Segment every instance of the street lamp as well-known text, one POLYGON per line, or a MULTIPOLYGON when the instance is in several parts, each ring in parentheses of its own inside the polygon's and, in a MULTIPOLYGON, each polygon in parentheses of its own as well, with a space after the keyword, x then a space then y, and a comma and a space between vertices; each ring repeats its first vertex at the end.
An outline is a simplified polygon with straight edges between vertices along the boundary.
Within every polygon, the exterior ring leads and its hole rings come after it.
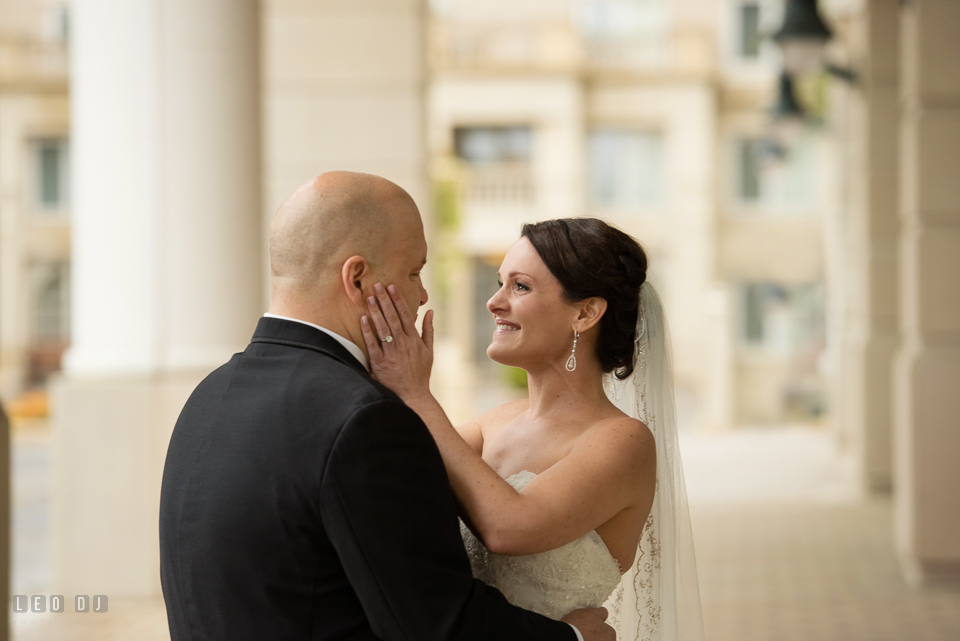
POLYGON ((832 33, 820 17, 817 8, 817 0, 787 0, 784 22, 780 29, 771 37, 779 45, 783 54, 784 66, 787 72, 793 75, 807 73, 815 70, 821 63, 822 53, 826 42, 832 38, 832 33))
POLYGON ((772 37, 781 49, 785 70, 793 76, 809 73, 821 68, 836 77, 850 83, 856 82, 856 74, 851 70, 823 60, 823 51, 826 44, 832 37, 832 32, 819 15, 817 7, 817 0, 787 0, 783 25, 772 37))
POLYGON ((822 59, 825 44, 832 38, 832 32, 822 19, 817 8, 817 0, 787 0, 783 25, 771 37, 780 47, 783 57, 783 70, 780 74, 777 101, 771 111, 774 138, 781 146, 788 147, 801 135, 804 126, 808 121, 807 115, 794 94, 793 79, 822 70, 849 83, 856 83, 856 75, 852 70, 839 67, 822 59))
POLYGON ((807 114, 795 97, 792 76, 785 70, 780 73, 777 101, 770 111, 775 140, 783 146, 788 147, 799 138, 807 121, 807 114))

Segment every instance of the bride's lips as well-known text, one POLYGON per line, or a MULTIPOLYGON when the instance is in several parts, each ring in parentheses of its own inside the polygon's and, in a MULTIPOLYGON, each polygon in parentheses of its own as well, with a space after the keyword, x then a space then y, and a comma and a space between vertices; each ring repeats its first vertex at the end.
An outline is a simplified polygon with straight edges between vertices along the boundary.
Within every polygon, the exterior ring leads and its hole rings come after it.
POLYGON ((494 334, 495 335, 506 335, 520 330, 520 326, 515 323, 501 319, 495 319, 496 328, 494 334))

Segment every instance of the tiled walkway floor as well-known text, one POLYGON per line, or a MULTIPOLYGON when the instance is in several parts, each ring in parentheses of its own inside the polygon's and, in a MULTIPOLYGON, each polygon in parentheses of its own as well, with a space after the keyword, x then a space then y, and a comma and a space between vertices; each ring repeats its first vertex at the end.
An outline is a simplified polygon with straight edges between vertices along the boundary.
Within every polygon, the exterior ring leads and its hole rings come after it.
POLYGON ((707 641, 960 641, 960 587, 910 590, 903 581, 894 552, 891 499, 858 497, 852 462, 838 455, 828 432, 797 428, 739 432, 719 437, 705 436, 681 441, 690 498, 707 641))
MULTIPOLYGON (((885 499, 858 500, 851 487, 848 465, 836 456, 826 434, 802 430, 740 433, 726 437, 686 440, 683 446, 696 542, 707 641, 960 641, 960 588, 910 590, 902 580, 893 552, 890 501, 885 499)), ((14 641, 164 641, 168 640, 163 602, 113 599, 106 614, 15 615, 12 625, 14 641)))
POLYGON ((797 504, 715 508, 699 507, 693 514, 705 627, 708 641, 960 641, 960 589, 909 589, 901 577, 891 542, 891 507, 889 501, 873 500, 867 502, 835 505, 797 504))

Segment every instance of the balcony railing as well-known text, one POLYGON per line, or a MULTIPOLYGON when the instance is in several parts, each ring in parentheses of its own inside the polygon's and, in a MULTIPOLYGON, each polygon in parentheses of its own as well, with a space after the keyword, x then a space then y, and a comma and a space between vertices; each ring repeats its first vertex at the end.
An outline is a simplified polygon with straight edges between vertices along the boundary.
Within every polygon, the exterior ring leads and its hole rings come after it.
POLYGON ((472 165, 463 172, 462 191, 463 204, 467 209, 474 208, 512 210, 531 207, 535 201, 535 187, 529 164, 525 163, 496 163, 487 165, 472 165))
POLYGON ((582 41, 584 50, 584 64, 595 69, 659 69, 667 66, 670 60, 670 41, 666 33, 654 33, 652 34, 636 34, 628 36, 606 37, 584 37, 582 41))
POLYGON ((514 24, 497 25, 462 23, 438 20, 433 23, 431 33, 431 47, 433 63, 441 67, 497 67, 574 68, 577 64, 579 53, 576 35, 568 24, 536 24, 532 25, 514 24))
POLYGON ((530 165, 524 162, 500 162, 487 164, 473 164, 459 163, 456 182, 459 186, 459 209, 461 213, 459 233, 462 249, 480 254, 505 251, 515 240, 521 224, 537 218, 537 192, 530 165))
POLYGON ((583 0, 567 19, 550 18, 539 21, 517 22, 472 21, 451 16, 433 18, 430 39, 433 65, 442 68, 462 68, 503 67, 577 70, 581 68, 597 69, 658 70, 668 66, 672 58, 672 46, 675 35, 670 18, 669 3, 658 0, 641 0, 608 4, 594 0, 583 0))

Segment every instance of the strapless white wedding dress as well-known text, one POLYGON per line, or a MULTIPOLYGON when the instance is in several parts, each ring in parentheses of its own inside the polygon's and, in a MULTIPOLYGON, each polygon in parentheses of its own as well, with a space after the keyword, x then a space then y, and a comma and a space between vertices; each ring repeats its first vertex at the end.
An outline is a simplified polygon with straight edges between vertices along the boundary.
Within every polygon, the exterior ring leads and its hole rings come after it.
MULTIPOLYGON (((602 606, 619 583, 621 576, 619 564, 610 553, 603 540, 595 530, 559 548, 536 554, 523 556, 505 556, 491 553, 461 521, 461 531, 475 577, 500 590, 511 604, 557 619, 576 609, 602 606)), ((531 472, 523 471, 506 479, 518 492, 537 475, 531 472)))

